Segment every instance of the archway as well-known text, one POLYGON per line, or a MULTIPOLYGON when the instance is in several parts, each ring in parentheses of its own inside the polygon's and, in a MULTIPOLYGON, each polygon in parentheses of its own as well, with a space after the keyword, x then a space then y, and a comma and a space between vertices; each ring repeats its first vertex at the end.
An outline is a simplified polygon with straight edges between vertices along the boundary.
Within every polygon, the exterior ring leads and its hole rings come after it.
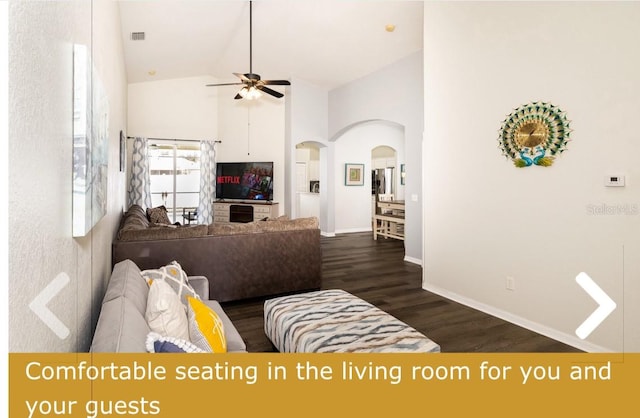
POLYGON ((330 166, 333 170, 334 176, 333 182, 334 194, 333 210, 335 215, 335 233, 363 232, 372 230, 373 179, 371 175, 373 167, 372 151, 379 147, 386 147, 395 150, 394 166, 403 163, 405 154, 405 141, 404 126, 394 122, 382 120, 368 120, 355 123, 341 130, 339 134, 332 139, 333 159, 330 166), (345 181, 345 169, 352 164, 362 165, 363 171, 363 182, 357 185, 345 181))

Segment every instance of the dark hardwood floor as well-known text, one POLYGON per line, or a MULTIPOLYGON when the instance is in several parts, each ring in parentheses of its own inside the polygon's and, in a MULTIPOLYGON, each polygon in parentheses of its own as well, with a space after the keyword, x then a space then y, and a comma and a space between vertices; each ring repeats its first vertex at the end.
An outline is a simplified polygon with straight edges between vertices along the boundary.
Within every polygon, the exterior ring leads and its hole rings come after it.
MULTIPOLYGON (((323 262, 322 289, 341 288, 371 303, 415 328, 439 344, 443 352, 578 352, 579 350, 505 321, 423 290, 421 286, 422 267, 404 261, 404 243, 398 240, 386 239, 373 240, 370 233, 341 234, 333 238, 321 238, 323 262)), ((263 299, 222 304, 224 309, 244 339, 249 352, 269 352, 275 350, 264 333, 263 322, 263 299)))

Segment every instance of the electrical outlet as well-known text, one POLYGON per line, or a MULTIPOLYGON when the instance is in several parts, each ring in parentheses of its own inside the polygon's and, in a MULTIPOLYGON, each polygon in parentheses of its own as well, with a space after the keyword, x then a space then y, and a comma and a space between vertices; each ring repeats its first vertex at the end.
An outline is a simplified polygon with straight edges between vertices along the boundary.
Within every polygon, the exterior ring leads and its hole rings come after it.
POLYGON ((515 291, 515 278, 510 276, 507 276, 506 278, 505 287, 506 289, 511 291, 515 291))

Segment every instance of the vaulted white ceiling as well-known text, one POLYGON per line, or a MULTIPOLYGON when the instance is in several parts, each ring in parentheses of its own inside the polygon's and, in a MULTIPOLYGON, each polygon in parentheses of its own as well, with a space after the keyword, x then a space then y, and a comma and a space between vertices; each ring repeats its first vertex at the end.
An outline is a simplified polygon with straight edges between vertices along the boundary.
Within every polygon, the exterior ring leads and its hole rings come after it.
MULTIPOLYGON (((262 79, 283 79, 300 78, 328 89, 334 88, 369 74, 422 48, 423 1, 323 0, 263 0, 253 2, 253 72, 261 75, 262 79), (396 26, 392 33, 384 30, 389 23, 396 26)), ((232 73, 249 73, 249 1, 152 0, 148 1, 120 1, 120 10, 127 74, 129 83, 165 79, 209 75, 217 78, 219 82, 234 82, 238 80, 232 73), (130 39, 131 32, 145 32, 145 41, 134 41, 130 39)))

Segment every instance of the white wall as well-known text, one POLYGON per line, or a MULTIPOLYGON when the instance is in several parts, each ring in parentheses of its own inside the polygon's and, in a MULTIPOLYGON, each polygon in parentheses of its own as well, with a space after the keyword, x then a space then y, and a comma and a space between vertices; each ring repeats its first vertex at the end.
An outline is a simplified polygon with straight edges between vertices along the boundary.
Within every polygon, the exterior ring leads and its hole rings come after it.
POLYGON ((459 3, 429 2, 425 4, 424 60, 425 64, 425 144, 423 152, 424 188, 424 287, 488 311, 587 350, 640 351, 640 167, 637 162, 640 146, 637 132, 631 128, 637 119, 640 106, 640 53, 636 43, 640 36, 640 3, 543 2, 537 3, 459 3), (499 153, 497 138, 501 122, 517 106, 537 100, 549 101, 567 112, 573 130, 567 151, 557 158, 553 166, 517 169, 499 153), (575 282, 576 274, 586 271, 618 304, 618 309, 586 340, 579 340, 573 333, 597 305, 575 282), (626 174, 626 188, 604 188, 603 177, 610 172, 626 174), (593 215, 591 205, 619 206, 625 209, 608 215, 593 215), (515 277, 516 291, 505 290, 506 275, 515 277))
POLYGON ((9 111, 9 280, 9 350, 16 351, 83 351, 88 349, 105 287, 111 271, 110 247, 124 204, 124 173, 119 173, 119 131, 125 129, 126 113, 126 80, 117 3, 105 0, 93 1, 93 22, 90 2, 47 2, 13 1, 9 7, 9 70, 10 74, 9 111), (72 146, 73 94, 73 43, 81 43, 92 47, 93 64, 109 98, 108 206, 106 215, 84 238, 72 239, 72 146), (70 282, 46 305, 70 329, 70 336, 60 340, 27 306, 56 276, 62 272, 70 277, 70 282))
POLYGON ((328 133, 328 92, 324 89, 306 81, 298 78, 294 78, 289 96, 291 100, 292 118, 292 132, 295 144, 307 141, 327 142, 328 133))
POLYGON ((218 139, 222 141, 218 146, 217 160, 223 162, 270 161, 274 162, 274 201, 279 202, 279 215, 283 214, 289 200, 285 194, 285 107, 283 99, 276 99, 266 95, 256 101, 240 100, 234 100, 235 91, 221 91, 219 92, 218 115, 219 124, 218 131, 218 139))
POLYGON ((404 129, 400 125, 379 121, 374 121, 354 126, 339 137, 335 144, 336 163, 334 167, 335 183, 334 183, 336 202, 336 233, 371 231, 372 227, 372 201, 371 188, 372 150, 381 145, 386 145, 396 149, 398 161, 402 161, 404 157, 404 129), (345 186, 345 165, 348 163, 364 164, 364 186, 345 186))
POLYGON ((128 84, 128 136, 142 136, 154 138, 175 139, 211 140, 217 139, 218 117, 218 97, 227 91, 212 87, 206 87, 206 84, 215 82, 214 78, 206 76, 185 78, 136 83, 128 84))
MULTIPOLYGON (((300 217, 314 212, 305 211, 302 213, 296 213, 299 205, 293 204, 298 198, 296 192, 295 164, 296 160, 296 145, 303 142, 312 142, 322 148, 326 147, 328 142, 328 91, 302 79, 294 78, 289 93, 285 96, 286 104, 286 123, 285 160, 289 162, 287 174, 287 187, 286 191, 290 205, 286 209, 285 213, 292 217, 300 217)), ((319 175, 321 190, 321 196, 317 199, 311 196, 309 200, 318 201, 319 206, 318 213, 321 232, 325 233, 330 230, 333 234, 333 208, 329 209, 329 201, 333 199, 333 191, 327 188, 327 169, 328 163, 326 155, 326 148, 319 158, 319 175)))
MULTIPOLYGON (((424 114, 423 107, 423 67, 422 52, 420 51, 363 78, 331 91, 329 95, 329 136, 332 142, 338 138, 344 130, 362 121, 377 120, 391 121, 404 126, 405 141, 404 146, 406 158, 397 162, 406 164, 406 183, 404 191, 406 196, 406 221, 407 227, 405 239, 405 260, 420 264, 422 259, 422 163, 421 158, 424 114)), ((344 211, 348 209, 338 204, 336 199, 336 230, 338 230, 337 219, 345 217, 344 211)), ((348 229, 358 228, 355 224, 348 229)), ((341 158, 337 152, 335 158, 341 158)), ((340 181, 341 176, 334 181, 340 181)))

